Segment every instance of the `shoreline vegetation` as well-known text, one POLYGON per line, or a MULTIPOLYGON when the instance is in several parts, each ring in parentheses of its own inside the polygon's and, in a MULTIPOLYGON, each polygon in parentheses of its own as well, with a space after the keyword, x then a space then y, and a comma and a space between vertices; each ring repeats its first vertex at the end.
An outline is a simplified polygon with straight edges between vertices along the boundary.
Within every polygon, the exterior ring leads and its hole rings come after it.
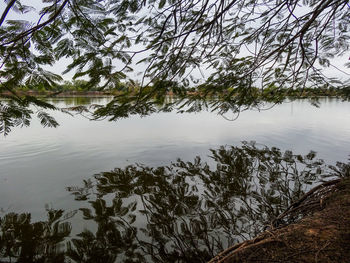
MULTIPOLYGON (((156 85, 141 88, 140 84, 133 82, 125 83, 121 83, 118 88, 112 89, 103 89, 99 87, 89 87, 87 81, 79 80, 73 82, 67 81, 62 85, 55 88, 49 88, 49 89, 42 85, 34 87, 21 86, 15 89, 11 90, 2 89, 0 85, 0 96, 11 97, 15 94, 19 96, 50 97, 91 96, 134 96, 147 93, 154 93, 154 96, 159 96, 159 91, 157 90, 159 83, 154 84, 156 85)), ((340 97, 338 98, 348 97, 349 89, 348 87, 338 88, 331 87, 309 88, 302 88, 286 89, 282 90, 275 86, 270 86, 272 87, 262 90, 257 88, 253 88, 249 91, 249 95, 268 101, 272 98, 279 97, 283 100, 285 98, 309 98, 332 97, 340 97)), ((166 96, 180 95, 185 97, 190 96, 208 97, 215 96, 230 97, 241 96, 238 91, 232 88, 218 87, 214 87, 211 85, 201 85, 190 88, 179 87, 173 83, 161 83, 161 92, 166 96)))

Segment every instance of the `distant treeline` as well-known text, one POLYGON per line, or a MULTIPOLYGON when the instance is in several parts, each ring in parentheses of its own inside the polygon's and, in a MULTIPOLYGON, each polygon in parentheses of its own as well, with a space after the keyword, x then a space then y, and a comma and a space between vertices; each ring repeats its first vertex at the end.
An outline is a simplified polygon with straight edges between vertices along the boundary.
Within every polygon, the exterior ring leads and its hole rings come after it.
MULTIPOLYGON (((71 81, 64 81, 63 84, 54 86, 48 86, 44 84, 40 84, 35 86, 31 86, 23 85, 17 87, 14 91, 18 93, 22 93, 26 94, 28 93, 36 95, 44 95, 52 93, 75 94, 118 94, 130 92, 135 92, 139 91, 140 85, 136 82, 120 83, 112 89, 98 86, 92 86, 88 81, 84 80, 75 80, 71 81)), ((7 93, 7 90, 0 87, 0 93, 7 93)))
MULTIPOLYGON (((19 93, 29 93, 37 95, 52 93, 75 94, 81 95, 88 94, 110 95, 129 94, 135 94, 141 91, 144 93, 157 93, 161 90, 169 95, 181 93, 183 95, 185 94, 210 96, 212 95, 233 96, 233 97, 237 95, 237 90, 234 88, 217 87, 213 85, 201 85, 194 87, 179 87, 176 83, 168 81, 158 82, 153 85, 141 88, 141 84, 136 81, 121 82, 112 89, 96 86, 91 86, 88 81, 82 80, 74 80, 72 81, 66 81, 62 84, 54 87, 48 87, 44 84, 30 87, 25 85, 19 86, 15 91, 19 93)), ((276 100, 276 97, 287 98, 285 97, 299 98, 322 97, 326 96, 341 97, 348 95, 350 91, 348 87, 341 88, 329 87, 298 88, 288 89, 281 89, 275 86, 262 89, 249 87, 249 96, 257 98, 259 97, 265 100, 276 100)), ((0 93, 6 93, 6 90, 2 91, 0 88, 0 93)))
POLYGON ((84 80, 74 80, 72 81, 64 81, 64 83, 60 85, 52 86, 48 87, 47 85, 43 84, 41 84, 34 86, 21 85, 15 89, 16 92, 20 92, 27 93, 27 92, 41 94, 54 93, 58 92, 71 93, 79 92, 77 93, 93 92, 97 92, 102 91, 97 87, 89 85, 89 82, 84 80))

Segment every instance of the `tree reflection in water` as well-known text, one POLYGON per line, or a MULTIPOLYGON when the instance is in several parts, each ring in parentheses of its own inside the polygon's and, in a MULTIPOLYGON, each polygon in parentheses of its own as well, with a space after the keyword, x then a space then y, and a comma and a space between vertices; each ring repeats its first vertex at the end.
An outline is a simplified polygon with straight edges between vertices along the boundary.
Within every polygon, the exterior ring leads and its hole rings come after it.
POLYGON ((65 262, 65 250, 63 242, 69 235, 71 231, 71 224, 66 221, 76 213, 75 211, 64 215, 63 210, 57 210, 47 209, 47 221, 43 221, 32 223, 31 220, 31 215, 28 213, 18 214, 14 213, 10 213, 0 219, 0 262, 65 262))
MULTIPOLYGON (((223 147, 211 151, 211 163, 205 162, 198 157, 192 162, 177 161, 168 166, 150 167, 136 164, 95 175, 94 179, 85 181, 83 187, 68 187, 68 191, 72 192, 85 208, 80 209, 84 219, 96 223, 97 231, 86 229, 76 236, 66 242, 65 251, 56 249, 70 233, 70 225, 60 219, 63 215, 62 211, 48 211, 57 214, 54 220, 49 216, 48 222, 30 223, 30 215, 21 215, 11 214, 4 217, 1 222, 1 256, 15 258, 19 262, 51 262, 71 261, 80 262, 206 262, 222 250, 233 244, 253 237, 263 230, 292 203, 298 199, 314 184, 320 181, 325 174, 333 174, 342 177, 344 164, 332 168, 334 172, 311 152, 305 156, 295 155, 290 151, 282 152, 276 148, 269 148, 246 142, 240 147, 223 147)), ((278 225, 291 222, 274 222, 278 225)), ((298 219, 290 217, 291 221, 298 219)))

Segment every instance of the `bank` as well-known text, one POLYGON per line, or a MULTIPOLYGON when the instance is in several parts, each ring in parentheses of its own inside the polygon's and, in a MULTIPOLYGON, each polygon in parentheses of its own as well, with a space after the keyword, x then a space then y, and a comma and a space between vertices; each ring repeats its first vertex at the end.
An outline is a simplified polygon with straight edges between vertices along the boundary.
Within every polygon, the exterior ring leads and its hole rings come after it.
POLYGON ((233 263, 240 262, 244 263, 269 262, 283 262, 287 263, 302 262, 315 262, 319 263, 338 262, 350 262, 350 178, 345 179, 338 179, 326 182, 313 189, 297 202, 287 209, 269 229, 259 235, 255 238, 233 246, 220 253, 209 262, 211 263, 233 263), (290 224, 282 223, 294 218, 295 222, 290 224))

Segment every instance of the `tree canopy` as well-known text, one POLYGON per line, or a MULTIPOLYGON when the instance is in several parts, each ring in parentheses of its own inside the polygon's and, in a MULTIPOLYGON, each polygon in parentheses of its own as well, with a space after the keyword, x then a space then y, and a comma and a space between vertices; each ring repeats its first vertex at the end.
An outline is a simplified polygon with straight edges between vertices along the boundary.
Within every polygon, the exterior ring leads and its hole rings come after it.
POLYGON ((164 106, 164 110, 184 108, 191 111, 205 107, 204 98, 209 95, 217 95, 211 106, 220 112, 230 110, 237 112, 248 107, 259 107, 263 101, 279 103, 295 88, 316 87, 341 87, 344 96, 349 97, 347 82, 326 74, 325 69, 330 67, 339 68, 333 61, 344 60, 345 67, 350 65, 347 58, 349 48, 350 4, 344 0, 317 1, 313 0, 179 0, 42 0, 40 6, 26 6, 22 0, 5 0, 0 10, 0 90, 11 102, 0 104, 0 132, 7 132, 15 125, 28 125, 33 111, 28 107, 31 103, 38 107, 38 116, 44 125, 56 126, 56 122, 46 114, 45 109, 56 109, 52 105, 28 96, 19 96, 14 90, 18 85, 34 86, 39 84, 54 87, 61 85, 63 77, 50 69, 58 61, 67 57, 67 65, 63 73, 73 72, 73 79, 88 79, 88 87, 98 86, 101 90, 118 86, 133 71, 141 71, 141 87, 137 95, 116 97, 105 107, 99 107, 94 113, 93 118, 108 117, 113 120, 133 113, 142 114, 151 110, 154 104, 164 102, 164 96, 170 91, 176 93, 181 100, 180 104, 164 106), (197 84, 202 91, 190 96, 184 90, 197 84), (210 73, 209 78, 204 78, 203 72, 210 73))

